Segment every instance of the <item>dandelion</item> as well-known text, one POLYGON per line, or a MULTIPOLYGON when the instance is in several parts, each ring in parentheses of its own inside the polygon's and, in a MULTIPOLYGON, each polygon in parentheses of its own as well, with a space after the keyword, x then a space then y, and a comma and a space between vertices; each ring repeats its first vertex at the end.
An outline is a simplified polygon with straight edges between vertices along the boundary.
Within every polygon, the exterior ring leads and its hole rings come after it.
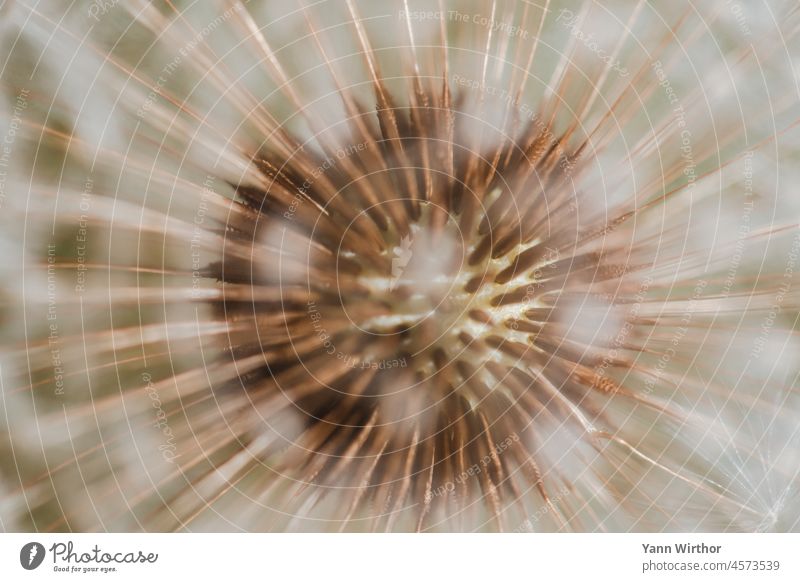
POLYGON ((17 2, 6 8, 2 78, 7 110, 0 201, 4 226, 2 391, 2 524, 8 530, 455 531, 782 531, 798 527, 797 326, 800 241, 794 172, 799 108, 795 63, 800 14, 792 3, 691 4, 495 1, 490 3, 330 0, 281 3, 232 0, 198 3, 133 1, 72 4, 17 2))

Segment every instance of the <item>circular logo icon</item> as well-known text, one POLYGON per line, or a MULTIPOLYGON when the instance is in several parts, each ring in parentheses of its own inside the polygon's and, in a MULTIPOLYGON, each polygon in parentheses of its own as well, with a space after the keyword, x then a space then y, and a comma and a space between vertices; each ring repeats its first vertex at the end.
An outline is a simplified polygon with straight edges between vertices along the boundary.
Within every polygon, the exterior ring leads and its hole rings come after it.
POLYGON ((40 566, 45 557, 45 549, 43 545, 37 542, 29 542, 23 546, 20 552, 20 562, 23 568, 27 570, 33 570, 40 566))

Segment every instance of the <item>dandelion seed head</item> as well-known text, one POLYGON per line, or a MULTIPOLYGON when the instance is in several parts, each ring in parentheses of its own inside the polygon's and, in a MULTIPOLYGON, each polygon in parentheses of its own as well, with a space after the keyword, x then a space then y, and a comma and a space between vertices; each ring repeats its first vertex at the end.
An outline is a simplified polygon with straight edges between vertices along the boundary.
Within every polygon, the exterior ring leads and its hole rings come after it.
POLYGON ((15 56, 2 85, 11 124, 0 127, 12 139, 0 201, 12 262, 3 265, 2 309, 4 436, 1 520, 15 528, 44 530, 407 531, 739 531, 796 529, 798 517, 795 337, 800 250, 792 193, 798 95, 792 58, 799 14, 787 4, 735 13, 726 2, 708 2, 707 10, 647 4, 441 2, 438 9, 402 2, 244 3, 131 2, 108 8, 100 23, 74 12, 60 24, 41 6, 13 5, 2 39, 15 56), (741 41, 757 31, 762 44, 741 41))

